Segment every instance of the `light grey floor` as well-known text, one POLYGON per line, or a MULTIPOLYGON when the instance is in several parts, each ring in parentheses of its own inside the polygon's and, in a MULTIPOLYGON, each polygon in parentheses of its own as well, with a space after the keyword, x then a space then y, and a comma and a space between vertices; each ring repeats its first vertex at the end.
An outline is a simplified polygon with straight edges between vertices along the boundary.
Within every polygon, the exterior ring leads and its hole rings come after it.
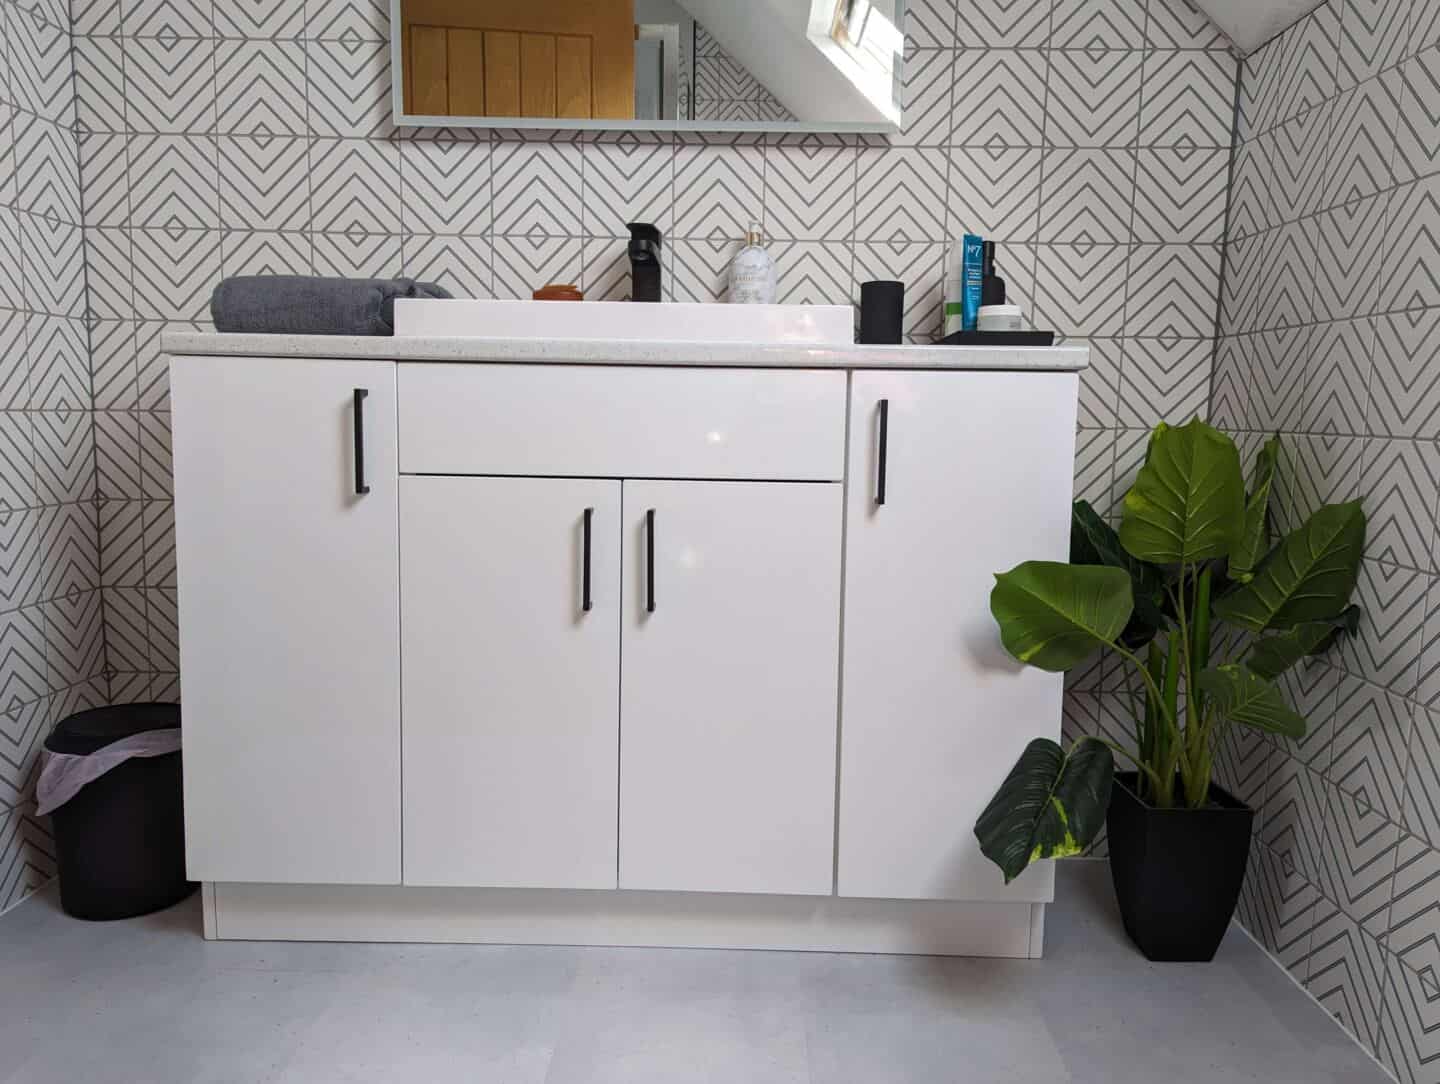
POLYGON ((1058 903, 1049 910, 1046 960, 1037 962, 718 951, 243 943, 206 943, 199 935, 198 897, 162 914, 124 923, 88 924, 65 919, 51 889, 0 919, 0 1081, 292 1082, 373 1081, 568 1084, 578 1082, 765 1084, 772 1082, 1034 1084, 1065 1081, 1123 1084, 1380 1082, 1387 1079, 1327 1016, 1235 929, 1212 965, 1150 965, 1124 941, 1103 863, 1069 863, 1062 867, 1058 903))

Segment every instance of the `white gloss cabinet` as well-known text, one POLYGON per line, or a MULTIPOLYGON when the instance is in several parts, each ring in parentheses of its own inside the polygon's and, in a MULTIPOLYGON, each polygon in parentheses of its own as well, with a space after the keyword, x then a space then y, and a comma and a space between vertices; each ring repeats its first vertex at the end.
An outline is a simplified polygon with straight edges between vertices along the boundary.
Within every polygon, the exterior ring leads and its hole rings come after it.
POLYGON ((401 877, 399 610, 395 368, 390 363, 354 361, 310 364, 275 358, 198 359, 173 366, 171 382, 181 665, 185 678, 185 809, 188 875, 197 880, 393 884, 401 877))
POLYGON ((1038 864, 1007 888, 998 870, 981 854, 971 827, 1026 744, 1037 736, 1060 737, 1062 676, 1022 667, 1003 652, 988 605, 994 574, 1027 559, 1067 560, 1078 378, 1073 374, 856 372, 851 385, 837 887, 842 896, 915 899, 1048 900, 1053 895, 1053 864, 1038 864))
POLYGON ((412 885, 488 885, 500 887, 615 888, 616 879, 617 761, 619 744, 620 482, 600 480, 406 476, 400 481, 404 802, 404 883, 412 885))
POLYGON ((839 622, 842 488, 839 484, 627 481, 624 485, 620 811, 620 888, 631 889, 788 894, 830 894, 833 874, 834 770, 839 622))

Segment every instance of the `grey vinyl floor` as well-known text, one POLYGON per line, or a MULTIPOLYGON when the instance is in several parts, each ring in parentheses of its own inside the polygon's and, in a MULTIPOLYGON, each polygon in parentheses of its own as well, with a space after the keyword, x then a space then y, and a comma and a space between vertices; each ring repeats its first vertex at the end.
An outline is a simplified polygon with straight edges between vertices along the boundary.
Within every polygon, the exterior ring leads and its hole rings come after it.
POLYGON ((64 918, 51 888, 0 918, 0 1080, 11 1082, 449 1081, 560 1084, 579 1082, 761 1084, 784 1082, 1024 1084, 1064 1081, 1125 1084, 1380 1082, 1386 1076, 1237 929, 1211 965, 1149 965, 1124 940, 1103 863, 1067 863, 1047 923, 1047 959, 1036 962, 724 951, 247 943, 207 943, 201 938, 198 896, 164 913, 118 924, 86 924, 64 918))

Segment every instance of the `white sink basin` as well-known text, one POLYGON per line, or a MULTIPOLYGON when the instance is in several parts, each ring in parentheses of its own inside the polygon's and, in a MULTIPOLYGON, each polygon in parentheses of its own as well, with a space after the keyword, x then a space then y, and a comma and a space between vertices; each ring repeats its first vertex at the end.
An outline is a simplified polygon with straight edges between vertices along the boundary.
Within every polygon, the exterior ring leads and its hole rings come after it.
POLYGON ((743 305, 680 303, 580 302, 449 299, 414 299, 395 302, 395 336, 400 337, 464 337, 494 339, 648 341, 848 345, 854 342, 854 315, 851 306, 789 305, 743 305))

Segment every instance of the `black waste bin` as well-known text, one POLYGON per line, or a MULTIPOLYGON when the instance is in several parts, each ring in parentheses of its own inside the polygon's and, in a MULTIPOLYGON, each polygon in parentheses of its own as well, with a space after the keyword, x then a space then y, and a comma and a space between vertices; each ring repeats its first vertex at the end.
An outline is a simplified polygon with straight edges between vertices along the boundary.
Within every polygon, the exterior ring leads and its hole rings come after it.
MULTIPOLYGON (((90 782, 52 813, 62 909, 71 916, 91 920, 110 920, 137 916, 167 907, 190 895, 198 885, 185 878, 181 752, 152 757, 132 757, 90 782)), ((53 753, 87 756, 114 742, 147 731, 181 727, 180 708, 177 704, 148 703, 97 708, 74 714, 59 722, 44 744, 53 753)))

